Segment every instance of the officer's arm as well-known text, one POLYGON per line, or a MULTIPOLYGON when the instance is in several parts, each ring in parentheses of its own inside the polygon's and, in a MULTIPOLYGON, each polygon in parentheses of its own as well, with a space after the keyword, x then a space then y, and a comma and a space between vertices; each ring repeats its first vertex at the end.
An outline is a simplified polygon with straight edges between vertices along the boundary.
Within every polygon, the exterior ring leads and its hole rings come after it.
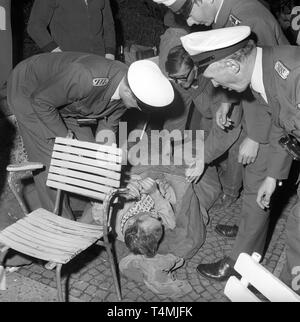
POLYGON ((110 54, 115 55, 116 48, 116 44, 115 27, 111 9, 110 2, 109 0, 105 0, 105 4, 103 12, 103 18, 104 36, 105 50, 105 54, 110 54))
POLYGON ((271 125, 272 120, 270 115, 267 110, 265 106, 261 104, 256 100, 251 101, 245 100, 242 103, 243 111, 246 125, 247 135, 250 139, 262 144, 265 144, 269 142, 269 137, 271 125))
POLYGON ((55 10, 55 6, 56 0, 45 0, 43 1, 35 1, 32 7, 30 16, 27 28, 27 31, 30 36, 36 43, 44 52, 50 52, 59 46, 53 39, 47 28, 51 20, 55 10))
POLYGON ((87 96, 91 88, 92 84, 91 76, 88 71, 77 66, 77 64, 73 64, 64 70, 56 74, 51 78, 44 82, 32 93, 31 98, 32 106, 38 118, 49 131, 49 138, 54 138, 58 136, 67 137, 67 129, 60 115, 59 110, 62 106, 66 105, 81 99, 87 96))
MULTIPOLYGON (((210 132, 204 143, 204 159, 206 164, 208 164, 215 160, 227 151, 236 141, 239 137, 241 132, 242 127, 241 126, 241 122, 233 122, 234 126, 230 129, 223 130, 217 125, 215 117, 215 112, 213 109, 214 118, 212 127, 210 132)), ((240 106, 235 106, 232 114, 231 119, 236 120, 241 119, 240 113, 242 113, 240 106)))
POLYGON ((285 135, 284 130, 280 127, 277 126, 273 123, 271 127, 270 136, 270 145, 268 157, 267 170, 267 176, 275 179, 282 180, 287 179, 290 169, 292 163, 292 159, 280 144, 278 143, 280 138, 285 135))

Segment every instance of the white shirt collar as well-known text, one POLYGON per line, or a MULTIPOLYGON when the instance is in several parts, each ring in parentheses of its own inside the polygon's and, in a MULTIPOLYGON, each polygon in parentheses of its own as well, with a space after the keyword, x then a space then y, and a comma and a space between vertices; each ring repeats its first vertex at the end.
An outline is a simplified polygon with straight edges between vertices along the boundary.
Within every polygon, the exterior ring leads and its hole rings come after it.
POLYGON ((223 5, 224 0, 222 0, 221 4, 219 8, 215 17, 214 23, 218 22, 217 21, 217 17, 218 18, 220 12, 223 5))
POLYGON ((262 57, 262 48, 258 47, 257 46, 257 51, 254 68, 251 79, 251 86, 253 90, 257 92, 263 97, 267 104, 268 102, 263 81, 263 76, 262 57))
POLYGON ((111 98, 111 100, 119 100, 120 98, 119 90, 120 88, 120 82, 119 84, 111 98))

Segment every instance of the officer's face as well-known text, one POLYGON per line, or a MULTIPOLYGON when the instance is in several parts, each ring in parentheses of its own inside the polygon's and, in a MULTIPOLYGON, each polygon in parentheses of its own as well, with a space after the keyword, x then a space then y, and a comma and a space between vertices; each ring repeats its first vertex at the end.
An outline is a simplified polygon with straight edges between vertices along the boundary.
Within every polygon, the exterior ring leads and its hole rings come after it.
POLYGON ((218 87, 220 86, 224 89, 226 89, 230 91, 233 90, 237 92, 243 92, 248 87, 249 83, 248 78, 243 73, 232 66, 220 62, 216 62, 208 66, 203 75, 205 77, 211 80, 214 87, 218 87))
POLYGON ((216 13, 212 3, 211 2, 211 1, 206 0, 202 0, 202 2, 198 1, 195 2, 193 6, 188 19, 187 18, 187 23, 189 26, 202 24, 203 25, 210 26, 214 21, 216 13))

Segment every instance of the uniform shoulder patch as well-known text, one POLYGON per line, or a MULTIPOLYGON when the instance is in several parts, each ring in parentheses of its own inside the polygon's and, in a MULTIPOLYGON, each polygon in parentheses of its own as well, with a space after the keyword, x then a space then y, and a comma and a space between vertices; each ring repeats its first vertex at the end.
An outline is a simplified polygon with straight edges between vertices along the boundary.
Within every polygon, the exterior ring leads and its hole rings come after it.
POLYGON ((241 24, 241 20, 238 19, 238 18, 231 14, 229 17, 229 20, 233 26, 237 26, 241 24))
POLYGON ((278 61, 276 62, 274 67, 276 71, 282 79, 287 79, 289 75, 290 71, 281 61, 278 61))
POLYGON ((93 86, 95 86, 102 87, 107 85, 109 81, 109 79, 107 78, 93 78, 93 86))

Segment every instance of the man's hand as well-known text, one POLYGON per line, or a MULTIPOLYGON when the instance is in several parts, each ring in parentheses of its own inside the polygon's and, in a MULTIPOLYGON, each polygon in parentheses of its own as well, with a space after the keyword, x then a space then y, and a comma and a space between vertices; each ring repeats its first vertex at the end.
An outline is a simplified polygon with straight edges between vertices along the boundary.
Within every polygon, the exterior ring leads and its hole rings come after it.
POLYGON ((147 177, 147 178, 140 180, 130 182, 127 186, 129 198, 134 199, 140 199, 141 197, 141 193, 147 193, 149 194, 155 191, 156 189, 158 192, 156 182, 151 178, 147 177))
POLYGON ((231 119, 227 117, 230 107, 231 104, 229 103, 221 103, 220 107, 219 108, 216 113, 216 122, 219 127, 224 130, 228 127, 232 125, 232 123, 231 119))
POLYGON ((126 188, 128 189, 128 196, 126 196, 126 199, 140 199, 141 197, 140 190, 141 192, 141 187, 138 181, 134 181, 129 183, 126 188))
POLYGON ((244 165, 249 164, 254 162, 257 156, 257 155, 259 148, 259 143, 247 137, 240 145, 239 149, 238 162, 243 164, 244 165))
POLYGON ((141 187, 141 193, 151 194, 152 193, 156 190, 158 191, 156 181, 149 177, 146 178, 141 180, 140 179, 139 183, 141 187))
POLYGON ((107 53, 106 55, 105 53, 105 57, 106 59, 115 60, 115 56, 112 54, 107 53))
POLYGON ((199 180, 204 170, 204 161, 202 160, 194 160, 193 162, 189 164, 189 166, 185 171, 186 178, 188 182, 193 183, 197 183, 199 180))
POLYGON ((66 138, 69 139, 76 139, 76 137, 73 131, 72 131, 68 129, 67 135, 66 138))
POLYGON ((275 190, 276 186, 276 179, 275 179, 271 177, 267 177, 262 184, 259 189, 257 195, 257 197, 256 201, 258 204, 262 209, 269 208, 269 206, 270 200, 272 195, 275 190))

